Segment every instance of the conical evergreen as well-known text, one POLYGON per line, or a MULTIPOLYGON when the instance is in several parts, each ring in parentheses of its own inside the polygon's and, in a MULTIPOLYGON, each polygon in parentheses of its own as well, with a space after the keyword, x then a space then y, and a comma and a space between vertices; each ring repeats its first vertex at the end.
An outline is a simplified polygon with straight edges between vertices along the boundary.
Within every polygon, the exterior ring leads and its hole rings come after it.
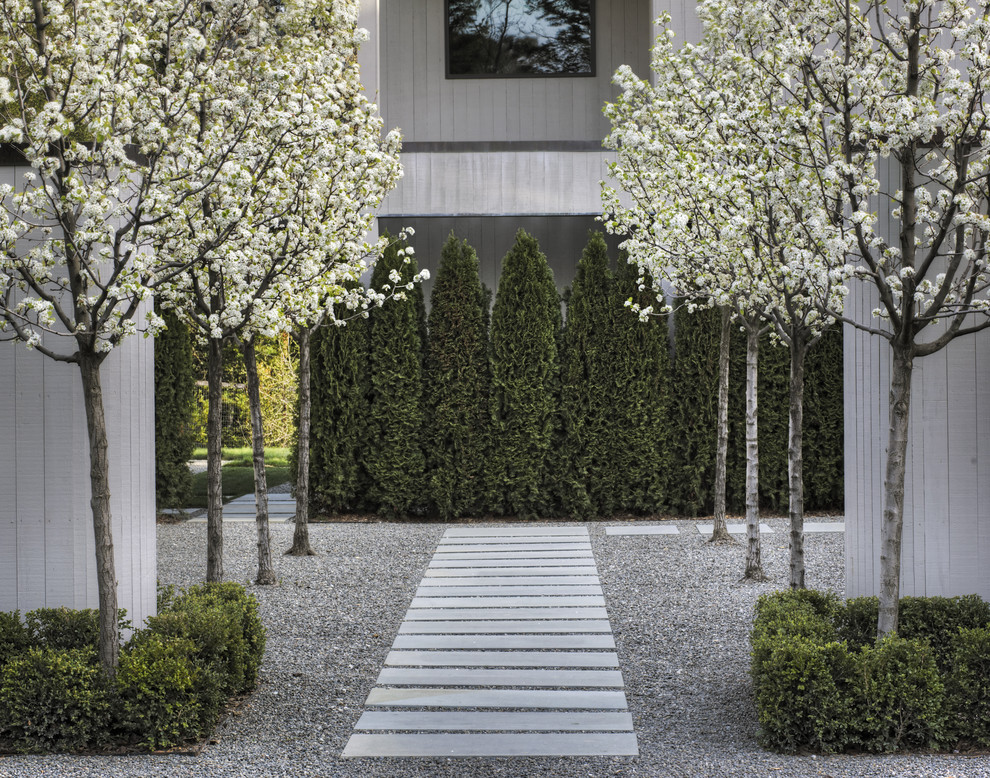
POLYGON ((194 447, 195 390, 192 340, 186 325, 171 311, 159 311, 166 323, 167 329, 157 336, 154 343, 156 503, 159 509, 167 507, 180 507, 188 497, 191 486, 191 478, 188 463, 194 447))
MULTIPOLYGON (((371 481, 369 496, 379 512, 387 516, 400 516, 422 507, 425 494, 423 367, 422 309, 413 290, 402 299, 393 299, 371 312, 369 319, 369 402, 365 462, 371 481)), ((399 274, 399 287, 410 282, 417 271, 416 262, 404 254, 404 248, 393 242, 374 268, 371 285, 378 290, 393 283, 390 278, 393 271, 399 274)))
POLYGON ((491 328, 492 358, 491 420, 492 448, 488 476, 490 504, 495 512, 530 517, 547 514, 552 508, 548 466, 557 418, 558 356, 558 336, 561 324, 560 303, 551 270, 535 239, 520 229, 513 247, 505 257, 493 312, 491 328))
MULTIPOLYGON (((362 463, 367 407, 368 381, 368 321, 357 316, 342 326, 332 324, 315 329, 311 342, 311 418, 309 483, 311 515, 341 513, 364 509, 363 499, 368 486, 368 477, 362 463)), ((342 318, 349 312, 337 311, 342 318)))
POLYGON ((841 325, 834 325, 809 351, 806 358, 803 426, 803 440, 805 507, 810 510, 841 509, 844 499, 843 453, 844 449, 843 396, 843 339, 841 325))
POLYGON ((488 334, 485 324, 485 299, 479 276, 479 263, 474 249, 451 234, 444 246, 431 297, 426 365, 428 447, 427 457, 431 503, 441 518, 448 519, 482 511, 484 492, 483 470, 488 421, 488 334))
POLYGON ((658 303, 638 289, 639 270, 622 256, 613 292, 611 309, 615 321, 610 345, 614 353, 610 360, 611 386, 615 399, 612 412, 610 454, 605 465, 608 475, 606 480, 614 485, 616 509, 641 514, 659 513, 667 507, 667 485, 673 460, 671 422, 671 378, 669 324, 667 315, 652 317, 644 323, 624 306, 630 298, 644 306, 658 303))
POLYGON ((697 309, 690 313, 683 301, 678 301, 674 315, 674 382, 671 439, 676 454, 668 484, 669 503, 675 512, 691 517, 712 509, 717 418, 718 388, 719 311, 713 309, 697 309))

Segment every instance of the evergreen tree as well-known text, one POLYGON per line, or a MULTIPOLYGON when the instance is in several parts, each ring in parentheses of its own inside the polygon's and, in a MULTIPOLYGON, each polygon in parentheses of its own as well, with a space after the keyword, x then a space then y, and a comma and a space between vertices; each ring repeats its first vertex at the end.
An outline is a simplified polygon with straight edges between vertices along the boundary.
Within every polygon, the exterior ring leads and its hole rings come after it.
POLYGON ((491 328, 492 362, 491 417, 492 452, 488 476, 490 505, 497 512, 528 517, 545 514, 552 509, 548 460, 555 454, 551 449, 554 438, 557 412, 558 360, 558 336, 561 325, 560 303, 551 270, 535 239, 520 229, 513 247, 505 257, 493 312, 491 328))
POLYGON ((172 311, 159 311, 168 328, 155 339, 155 446, 156 468, 156 500, 158 508, 179 507, 187 498, 192 484, 188 461, 193 451, 195 440, 194 422, 196 390, 194 381, 192 340, 187 327, 172 311))
POLYGON ((483 509, 483 468, 488 420, 488 334, 485 324, 485 296, 480 282, 478 256, 466 241, 460 243, 452 232, 444 246, 431 297, 426 367, 429 486, 432 503, 443 520, 466 515, 483 509))
POLYGON ((606 463, 607 480, 614 484, 616 509, 641 514, 656 513, 666 508, 668 484, 674 456, 670 412, 672 406, 669 322, 667 315, 652 317, 643 323, 624 306, 631 299, 645 306, 650 304, 649 293, 639 292, 637 267, 628 263, 624 254, 621 259, 613 292, 611 310, 614 317, 611 366, 611 385, 616 396, 612 411, 610 454, 606 463))
MULTIPOLYGON (((425 497, 424 406, 422 297, 414 293, 398 297, 370 313, 368 365, 370 370, 367 447, 364 459, 371 481, 369 496, 379 512, 390 517, 401 516, 421 507, 425 497)), ((393 241, 375 267, 371 284, 374 289, 383 289, 393 283, 399 287, 411 282, 417 271, 416 263, 403 247, 393 241)))
POLYGON ((804 433, 804 481, 806 507, 810 509, 841 509, 844 502, 844 467, 843 462, 844 442, 843 401, 843 341, 842 328, 837 325, 825 332, 820 341, 809 349, 806 361, 803 427, 804 433))
POLYGON ((367 411, 368 379, 368 321, 358 317, 349 320, 345 326, 322 326, 313 331, 311 347, 311 418, 309 484, 311 515, 342 513, 365 508, 364 498, 368 485, 368 477, 362 462, 367 411))
POLYGON ((682 301, 678 301, 674 315, 674 381, 671 441, 675 456, 668 484, 668 502, 677 513, 692 516, 711 509, 716 442, 718 387, 719 314, 715 308, 698 309, 690 313, 682 301))

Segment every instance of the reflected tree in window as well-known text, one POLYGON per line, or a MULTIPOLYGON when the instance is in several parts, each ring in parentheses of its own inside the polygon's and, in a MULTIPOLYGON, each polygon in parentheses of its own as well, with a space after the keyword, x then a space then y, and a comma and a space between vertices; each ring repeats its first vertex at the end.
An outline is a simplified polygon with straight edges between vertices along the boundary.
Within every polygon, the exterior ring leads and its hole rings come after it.
POLYGON ((566 74, 593 75, 592 50, 591 0, 448 0, 448 67, 450 75, 543 75, 566 74))

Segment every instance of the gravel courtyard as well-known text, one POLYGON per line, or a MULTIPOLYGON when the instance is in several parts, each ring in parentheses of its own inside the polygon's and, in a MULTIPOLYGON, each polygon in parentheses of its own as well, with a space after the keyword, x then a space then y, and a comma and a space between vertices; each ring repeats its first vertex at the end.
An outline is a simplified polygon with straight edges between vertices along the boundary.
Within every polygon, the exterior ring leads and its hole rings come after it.
MULTIPOLYGON (((406 523, 312 525, 311 533, 318 558, 277 558, 278 586, 249 588, 258 597, 268 632, 268 646, 258 688, 239 715, 229 718, 200 756, 52 757, 0 757, 0 777, 103 776, 143 778, 147 776, 333 776, 361 778, 416 776, 556 776, 785 777, 896 776, 900 778, 990 778, 990 756, 875 756, 787 757, 762 751, 755 742, 756 726, 748 676, 748 634, 754 601, 761 594, 787 585, 787 539, 784 520, 766 520, 776 531, 763 539, 763 560, 772 581, 763 585, 741 584, 743 545, 711 547, 688 520, 678 521, 679 536, 606 536, 603 523, 588 524, 640 747, 640 757, 489 759, 339 759, 445 525, 406 523)), ((205 570, 205 525, 180 524, 158 526, 160 582, 182 585, 201 581, 205 570)), ((843 538, 840 533, 807 536, 808 582, 812 587, 841 591, 843 584, 843 538)), ((252 577, 255 534, 251 524, 226 524, 225 568, 228 579, 248 583, 252 577)), ((291 524, 272 527, 274 548, 289 547, 291 524)))

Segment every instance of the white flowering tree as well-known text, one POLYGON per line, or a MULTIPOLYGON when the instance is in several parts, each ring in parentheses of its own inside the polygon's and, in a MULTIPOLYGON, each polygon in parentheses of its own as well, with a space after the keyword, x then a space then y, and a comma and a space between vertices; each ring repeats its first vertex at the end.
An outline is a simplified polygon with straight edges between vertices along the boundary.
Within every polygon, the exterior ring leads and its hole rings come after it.
POLYGON ((887 340, 891 350, 888 441, 882 505, 879 637, 897 631, 906 462, 914 360, 936 353, 957 338, 988 327, 987 245, 990 234, 990 94, 990 2, 984 0, 913 0, 899 5, 873 0, 862 4, 763 1, 743 14, 726 4, 726 16, 750 49, 773 53, 752 60, 784 86, 786 99, 772 108, 774 117, 795 144, 794 159, 816 174, 816 188, 849 259, 849 273, 869 286, 879 302, 872 321, 848 322, 887 340))
MULTIPOLYGON (((207 581, 223 579, 220 409, 222 342, 237 337, 244 349, 250 380, 254 337, 292 327, 289 313, 313 312, 338 299, 359 307, 380 296, 354 284, 367 269, 367 252, 361 241, 371 222, 366 208, 377 204, 399 178, 398 133, 381 136, 381 121, 360 89, 355 55, 361 37, 356 27, 357 1, 298 0, 273 7, 254 0, 230 0, 196 8, 188 34, 197 36, 197 56, 159 66, 159 92, 164 95, 157 123, 167 144, 175 144, 171 217, 160 224, 154 240, 161 251, 183 257, 190 269, 167 287, 168 302, 196 326, 208 344, 208 520, 207 581), (183 164, 192 161, 201 174, 183 177, 183 164), (185 196, 189 187, 199 187, 195 196, 185 196)), ((256 406, 253 414, 260 584, 275 582, 269 543, 262 439, 256 406)))
POLYGON ((33 171, 15 186, 0 189, 0 339, 15 338, 53 360, 79 365, 89 440, 91 502, 95 540, 100 617, 99 657, 104 672, 113 676, 119 655, 116 579, 110 507, 106 426, 100 368, 113 349, 146 322, 152 334, 162 323, 154 317, 149 298, 158 281, 182 269, 183 259, 148 251, 147 233, 158 217, 159 157, 144 155, 135 144, 138 128, 146 116, 140 96, 146 88, 147 60, 151 37, 150 8, 111 0, 58 2, 3 0, 0 4, 0 142, 16 148, 33 171))
POLYGON ((789 468, 791 529, 791 586, 804 587, 802 445, 803 358, 828 321, 814 305, 820 299, 835 307, 841 306, 841 288, 822 257, 817 237, 794 225, 822 218, 820 202, 805 195, 809 174, 777 150, 782 138, 770 107, 780 99, 780 86, 740 52, 708 3, 698 8, 706 29, 702 43, 675 50, 667 28, 656 42, 653 53, 654 85, 636 77, 627 66, 614 76, 623 94, 605 109, 613 127, 606 144, 618 153, 611 170, 626 198, 607 186, 603 191, 605 218, 611 230, 628 235, 623 245, 647 277, 666 280, 693 304, 716 305, 724 311, 720 370, 720 446, 724 446, 724 418, 727 390, 727 332, 730 312, 746 332, 746 509, 748 530, 745 578, 762 579, 758 516, 757 371, 759 337, 769 328, 790 348, 791 363, 789 468))

